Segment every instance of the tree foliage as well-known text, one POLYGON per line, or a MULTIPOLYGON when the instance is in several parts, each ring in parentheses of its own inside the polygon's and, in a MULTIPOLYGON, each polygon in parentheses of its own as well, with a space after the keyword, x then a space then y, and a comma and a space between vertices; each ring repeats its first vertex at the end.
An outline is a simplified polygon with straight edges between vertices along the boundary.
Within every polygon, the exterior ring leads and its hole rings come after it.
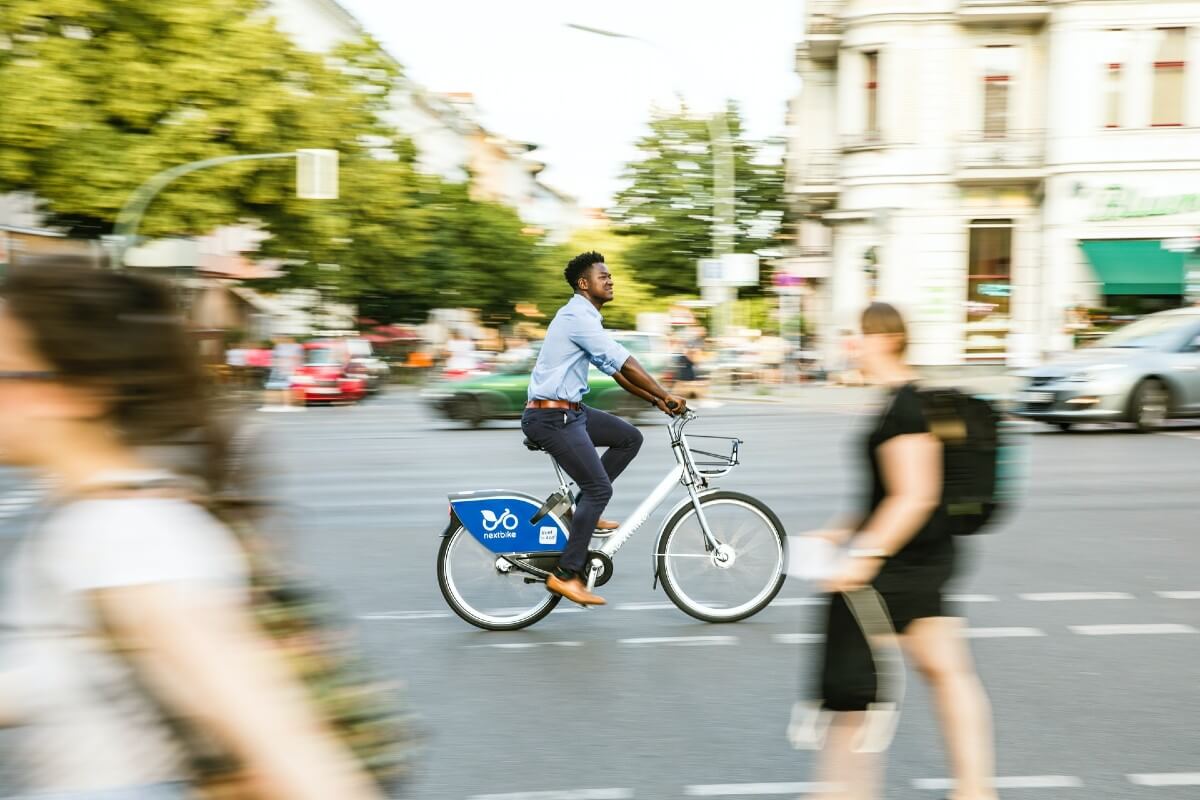
POLYGON ((0 0, 0 193, 24 190, 40 198, 51 222, 91 236, 109 232, 122 205, 145 179, 170 166, 218 156, 328 148, 340 151, 340 198, 334 202, 296 199, 292 160, 238 162, 192 173, 171 184, 151 205, 139 229, 144 236, 204 234, 221 225, 254 220, 270 234, 263 253, 284 260, 288 272, 273 287, 319 288, 325 296, 359 304, 361 314, 382 321, 420 321, 433 306, 474 306, 491 316, 508 316, 514 304, 537 292, 542 252, 510 207, 472 200, 468 184, 452 184, 415 170, 412 145, 382 118, 399 68, 370 38, 346 45, 328 57, 300 50, 277 28, 263 0, 0 0))
MULTIPOLYGON (((714 220, 712 142, 708 119, 685 110, 677 114, 656 113, 650 121, 650 131, 638 141, 639 158, 627 165, 624 175, 627 185, 618 195, 611 215, 620 231, 633 239, 626 255, 637 276, 660 292, 675 294, 696 292, 697 260, 712 254, 712 231, 714 220)), ((766 143, 746 140, 737 107, 731 103, 724 114, 733 148, 736 190, 736 252, 757 252, 771 247, 783 214, 784 169, 777 159, 772 160, 766 143)))

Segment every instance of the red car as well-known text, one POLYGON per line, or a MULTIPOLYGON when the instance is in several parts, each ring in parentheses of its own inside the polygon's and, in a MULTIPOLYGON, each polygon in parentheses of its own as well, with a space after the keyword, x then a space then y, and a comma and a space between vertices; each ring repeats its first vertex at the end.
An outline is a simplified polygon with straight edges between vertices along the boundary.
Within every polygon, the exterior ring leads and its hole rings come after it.
POLYGON ((365 375, 348 373, 347 368, 351 362, 351 356, 344 342, 334 341, 315 341, 304 344, 304 362, 291 377, 291 389, 295 400, 299 403, 354 403, 362 399, 367 393, 367 381, 365 375))

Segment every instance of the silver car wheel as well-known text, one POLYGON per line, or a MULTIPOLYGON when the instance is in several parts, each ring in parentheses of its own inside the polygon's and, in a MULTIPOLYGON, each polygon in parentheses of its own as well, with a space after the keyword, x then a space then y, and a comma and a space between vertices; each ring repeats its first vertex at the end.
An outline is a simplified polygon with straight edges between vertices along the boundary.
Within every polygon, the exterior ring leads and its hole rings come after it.
POLYGON ((1133 420, 1139 431, 1152 431, 1160 428, 1168 416, 1169 402, 1169 394, 1167 389, 1161 381, 1154 379, 1147 379, 1137 388, 1134 399, 1133 420))

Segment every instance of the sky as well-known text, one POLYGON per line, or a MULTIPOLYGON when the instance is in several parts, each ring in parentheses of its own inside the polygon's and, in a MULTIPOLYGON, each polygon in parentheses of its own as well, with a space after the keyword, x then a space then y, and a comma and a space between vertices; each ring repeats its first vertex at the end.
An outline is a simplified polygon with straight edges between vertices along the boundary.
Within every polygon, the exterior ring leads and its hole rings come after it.
POLYGON ((800 83, 793 69, 795 45, 802 33, 803 0, 607 0, 601 3, 558 0, 339 0, 406 68, 411 79, 435 92, 472 92, 484 127, 509 138, 541 145, 534 156, 548 165, 541 179, 590 206, 606 207, 620 186, 621 166, 637 154, 633 143, 644 133, 653 106, 669 106, 678 90, 689 104, 704 111, 718 108, 723 96, 739 102, 751 137, 762 138, 784 134, 786 103, 800 83), (636 36, 647 42, 607 38, 567 28, 568 22, 636 36))

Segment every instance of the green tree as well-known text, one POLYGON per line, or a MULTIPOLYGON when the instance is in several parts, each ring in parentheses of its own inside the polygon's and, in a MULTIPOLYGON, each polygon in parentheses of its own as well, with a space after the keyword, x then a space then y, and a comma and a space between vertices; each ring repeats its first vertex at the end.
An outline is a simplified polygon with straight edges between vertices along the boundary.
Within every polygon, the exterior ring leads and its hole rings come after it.
MULTIPOLYGON (((618 195, 611 215, 620 232, 633 239, 626 255, 637 276, 660 292, 672 294, 695 293, 697 260, 711 255, 713 219, 713 165, 712 146, 707 119, 683 109, 682 113, 668 114, 656 113, 650 121, 650 131, 637 142, 639 158, 627 165, 624 175, 627 185, 618 195)), ((769 144, 746 140, 737 107, 731 103, 724 114, 733 146, 736 189, 736 252, 748 253, 771 249, 783 215, 784 171, 779 159, 771 157, 769 144)))
MULTIPOLYGON (((105 231, 135 187, 161 169, 188 161, 232 154, 291 151, 301 147, 327 147, 355 158, 372 135, 382 135, 376 116, 393 72, 372 41, 346 48, 335 61, 298 50, 275 26, 260 0, 210 0, 192 3, 139 0, 4 0, 5 10, 0 21, 0 191, 25 190, 42 199, 54 220, 85 230, 105 231)), ((250 216, 272 222, 293 191, 292 164, 280 161, 235 164, 186 176, 155 201, 141 227, 146 234, 197 233, 250 216)))
POLYGON ((536 290, 541 252, 511 208, 472 200, 468 185, 449 183, 415 171, 413 146, 382 121, 398 69, 371 39, 349 44, 328 58, 299 50, 276 27, 263 0, 0 0, 0 192, 27 191, 41 199, 52 221, 87 236, 108 232, 124 202, 145 179, 165 168, 198 159, 239 154, 292 151, 305 147, 332 148, 340 152, 340 199, 315 202, 295 198, 292 161, 243 162, 197 172, 176 181, 153 202, 139 229, 143 235, 196 235, 221 225, 251 220, 263 223, 270 235, 263 254, 283 260, 287 273, 267 288, 315 287, 328 297, 357 303, 363 315, 386 321, 420 321, 431 307, 472 305, 497 318, 512 314, 513 305, 536 290))

